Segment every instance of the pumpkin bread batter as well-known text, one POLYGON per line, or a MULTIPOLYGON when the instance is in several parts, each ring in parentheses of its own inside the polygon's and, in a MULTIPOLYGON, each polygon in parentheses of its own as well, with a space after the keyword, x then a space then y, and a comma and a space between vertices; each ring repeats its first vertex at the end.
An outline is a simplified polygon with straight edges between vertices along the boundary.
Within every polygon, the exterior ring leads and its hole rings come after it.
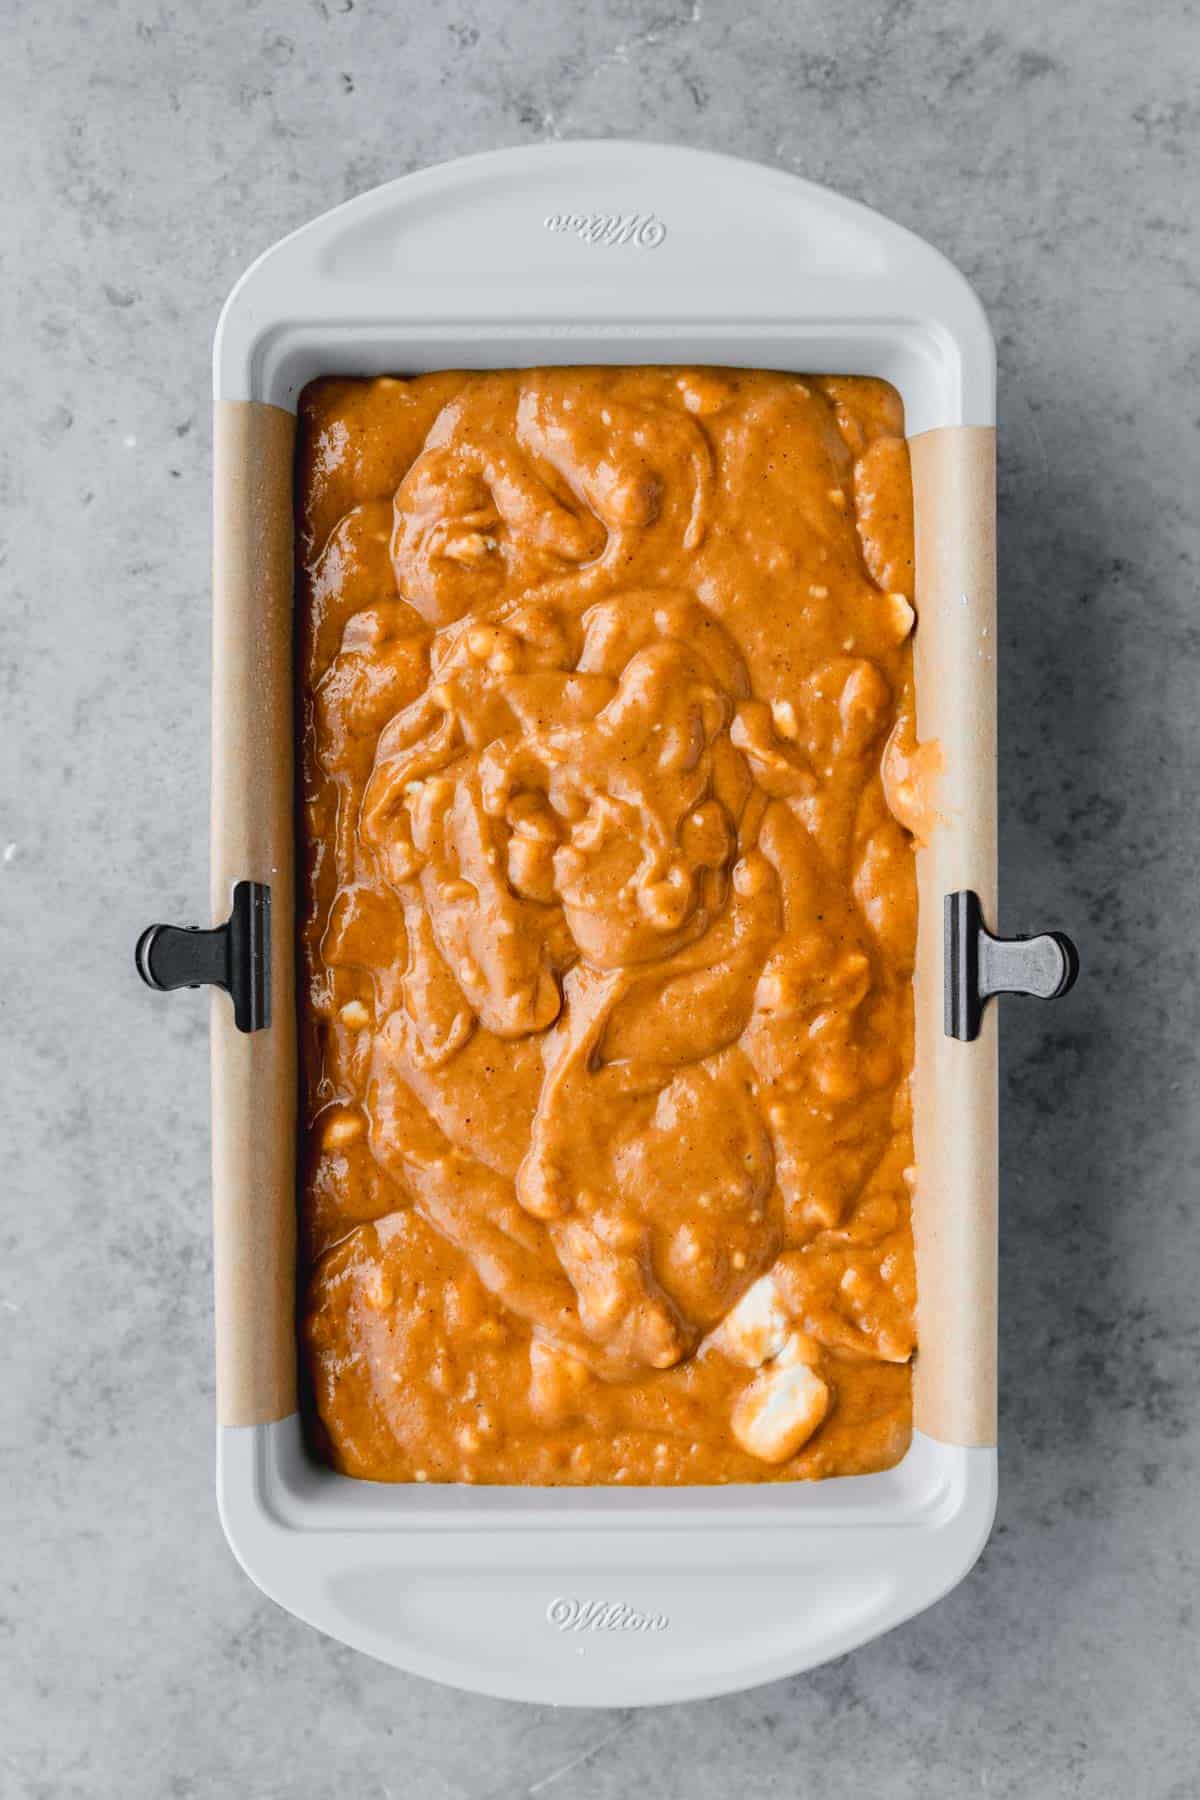
POLYGON ((666 1484, 782 1480, 881 1470, 909 1443, 914 1294, 909 1087, 915 930, 912 498, 900 400, 885 382, 648 366, 315 381, 301 400, 297 498, 301 868, 299 902, 305 1356, 322 1451, 345 1474, 387 1481, 666 1484))

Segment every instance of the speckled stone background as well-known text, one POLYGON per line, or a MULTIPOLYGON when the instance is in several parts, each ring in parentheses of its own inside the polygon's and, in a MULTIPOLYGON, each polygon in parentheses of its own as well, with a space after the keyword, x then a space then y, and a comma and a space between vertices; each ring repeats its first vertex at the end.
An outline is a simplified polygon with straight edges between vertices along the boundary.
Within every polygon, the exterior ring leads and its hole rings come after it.
POLYGON ((1193 1796, 1200 1792, 1196 1599, 1200 1203, 1197 1173, 1197 425, 1197 159, 1200 35, 1193 6, 798 0, 656 0, 181 3, 2 0, 3 764, 0 774, 4 1148, 0 1328, 4 1332, 0 1789, 2 1795, 456 1800, 884 1796, 1193 1796), (395 1673, 326 1641, 258 1596, 226 1552, 213 1504, 206 1024, 202 997, 152 998, 134 982, 129 950, 149 918, 196 917, 207 893, 209 352, 219 302, 252 255, 328 205, 421 164, 491 145, 618 133, 736 150, 829 183, 916 228, 963 266, 989 307, 1000 347, 1004 918, 1010 928, 1061 922, 1078 933, 1086 975, 1058 1009, 1010 1006, 1004 1028, 1003 1481, 998 1528, 977 1572, 949 1599, 910 1626, 819 1673, 723 1701, 642 1713, 557 1712, 468 1698, 395 1673))

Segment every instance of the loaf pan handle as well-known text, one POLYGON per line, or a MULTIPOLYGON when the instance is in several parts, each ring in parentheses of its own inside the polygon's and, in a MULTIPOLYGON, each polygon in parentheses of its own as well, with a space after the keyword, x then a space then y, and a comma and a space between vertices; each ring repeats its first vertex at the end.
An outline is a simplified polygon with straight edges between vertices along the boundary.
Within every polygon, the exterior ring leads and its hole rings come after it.
POLYGON ((233 1000, 235 1022, 240 1031, 250 1033, 270 1025, 270 887, 264 884, 242 880, 234 886, 231 916, 223 925, 207 930, 161 924, 152 925, 140 935, 135 952, 136 967, 146 985, 160 991, 211 984, 226 990, 233 1000))
POLYGON ((1047 1000, 1059 998, 1073 986, 1079 971, 1078 953, 1070 938, 1058 931, 1031 937, 1003 938, 992 935, 984 924, 979 897, 972 890, 962 890, 945 896, 945 1028, 947 1036, 967 1042, 978 1037, 984 1004, 991 996, 1005 993, 1022 994, 1047 1000))

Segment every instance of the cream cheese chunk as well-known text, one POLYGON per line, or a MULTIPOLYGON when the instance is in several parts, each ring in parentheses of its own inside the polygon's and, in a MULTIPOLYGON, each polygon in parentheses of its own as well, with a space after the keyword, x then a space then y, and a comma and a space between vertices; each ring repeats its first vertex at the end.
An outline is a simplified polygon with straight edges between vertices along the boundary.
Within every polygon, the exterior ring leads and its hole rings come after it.
POLYGON ((772 1358, 784 1347, 790 1327, 790 1319, 783 1306, 776 1284, 769 1273, 755 1282, 742 1296, 711 1335, 710 1343, 727 1357, 748 1367, 758 1367, 772 1358))
POLYGON ((781 1463, 793 1456, 816 1431, 825 1418, 830 1399, 829 1386, 805 1363, 789 1363, 766 1368, 753 1380, 736 1403, 731 1420, 734 1437, 745 1452, 768 1463, 781 1463))

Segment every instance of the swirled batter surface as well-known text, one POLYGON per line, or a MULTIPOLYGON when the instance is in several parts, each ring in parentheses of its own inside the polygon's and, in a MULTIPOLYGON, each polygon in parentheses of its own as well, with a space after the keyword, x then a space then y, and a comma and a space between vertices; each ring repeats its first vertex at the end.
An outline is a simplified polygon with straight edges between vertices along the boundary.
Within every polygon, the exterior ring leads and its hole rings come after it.
POLYGON ((304 1093, 303 1227, 309 1273, 301 1325, 318 1429, 326 1453, 344 1473, 381 1480, 665 1484, 806 1478, 881 1469, 909 1442, 914 1279, 909 1213, 911 982, 915 935, 911 485, 899 396, 876 381, 653 366, 316 381, 303 395, 298 470, 298 675, 301 734, 300 1018, 304 1093))

